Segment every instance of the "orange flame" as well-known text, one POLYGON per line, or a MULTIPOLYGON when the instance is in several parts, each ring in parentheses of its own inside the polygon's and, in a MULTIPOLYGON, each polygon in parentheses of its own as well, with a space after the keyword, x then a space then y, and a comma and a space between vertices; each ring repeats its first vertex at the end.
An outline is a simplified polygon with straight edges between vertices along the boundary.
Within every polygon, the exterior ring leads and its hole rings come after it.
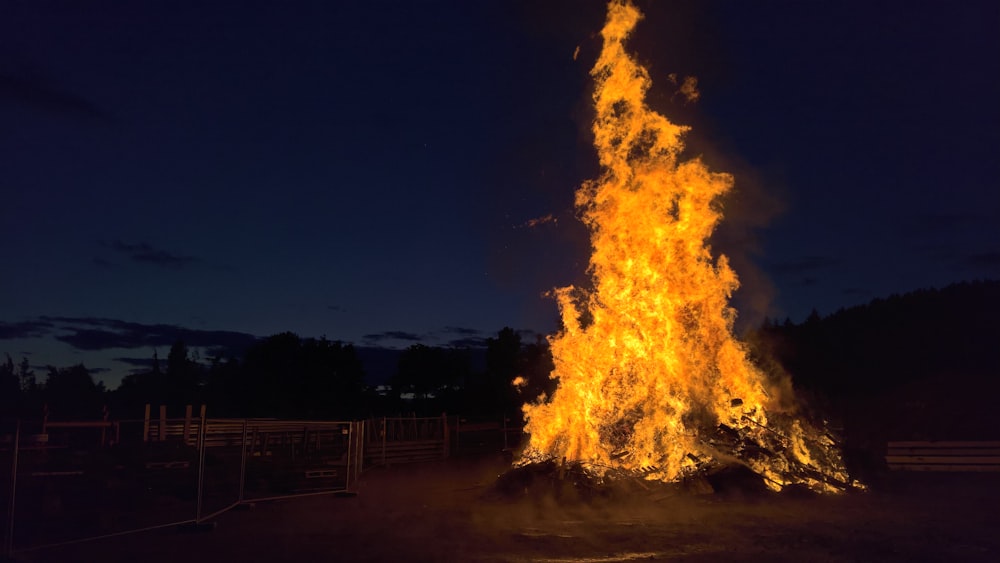
POLYGON ((766 447, 772 455, 740 458, 775 489, 796 481, 820 490, 847 479, 832 439, 800 420, 768 420, 770 399, 765 375, 749 362, 745 347, 731 335, 735 312, 727 302, 739 283, 725 256, 714 259, 706 242, 721 218, 717 199, 734 185, 731 175, 711 172, 699 159, 679 161, 685 128, 646 107, 645 95, 651 83, 647 70, 628 57, 623 44, 642 14, 629 2, 612 1, 603 31, 603 48, 591 74, 595 80, 593 133, 603 175, 586 183, 576 192, 576 203, 590 231, 593 250, 589 265, 595 288, 587 293, 572 287, 556 289, 564 330, 550 339, 559 386, 552 397, 524 406, 530 440, 518 463, 554 458, 584 462, 601 474, 608 468, 637 471, 652 479, 674 481, 710 461, 729 461, 729 454, 714 445, 711 433, 722 425, 766 447))

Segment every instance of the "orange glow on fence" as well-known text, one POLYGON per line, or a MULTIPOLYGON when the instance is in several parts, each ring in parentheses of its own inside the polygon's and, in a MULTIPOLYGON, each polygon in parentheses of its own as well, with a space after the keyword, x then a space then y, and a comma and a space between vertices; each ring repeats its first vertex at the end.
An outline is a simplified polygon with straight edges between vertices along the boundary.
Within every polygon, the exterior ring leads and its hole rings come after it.
MULTIPOLYGON (((746 348, 731 335, 735 314, 728 302, 739 281, 724 256, 714 257, 706 241, 722 217, 717 199, 734 185, 731 175, 710 171, 700 159, 682 160, 684 128, 646 107, 645 94, 651 84, 648 72, 628 55, 623 44, 642 15, 631 3, 612 1, 603 31, 603 48, 591 73, 595 82, 593 135, 603 174, 576 192, 576 204, 591 232, 592 254, 589 265, 594 287, 589 293, 572 287, 555 290, 564 330, 550 339, 558 387, 552 396, 524 407, 530 440, 518 463, 554 458, 585 462, 599 474, 610 468, 640 472, 650 479, 673 481, 711 462, 745 463, 775 489, 798 482, 821 491, 847 479, 833 441, 826 434, 787 414, 775 415, 766 376, 748 360, 746 348), (740 457, 719 446, 715 438, 721 425, 766 453, 739 447, 740 457)), ((687 80, 687 99, 697 98, 694 80, 687 80)))

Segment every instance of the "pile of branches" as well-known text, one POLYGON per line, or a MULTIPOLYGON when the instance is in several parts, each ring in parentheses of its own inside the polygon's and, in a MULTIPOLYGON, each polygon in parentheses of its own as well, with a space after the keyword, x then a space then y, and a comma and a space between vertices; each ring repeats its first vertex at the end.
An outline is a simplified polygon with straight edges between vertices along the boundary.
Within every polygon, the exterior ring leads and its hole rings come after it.
MULTIPOLYGON (((748 466, 746 460, 763 460, 780 456, 787 459, 786 442, 779 433, 769 430, 764 433, 762 440, 755 439, 751 434, 720 423, 702 442, 714 455, 705 459, 688 454, 695 467, 676 482, 666 483, 648 479, 649 474, 658 470, 654 467, 637 470, 625 470, 617 467, 595 466, 586 462, 551 459, 533 460, 519 464, 499 477, 494 488, 496 492, 505 497, 535 496, 548 495, 560 500, 618 497, 636 494, 660 496, 679 494, 766 494, 771 490, 763 477, 748 466)), ((785 479, 791 483, 822 482, 840 490, 848 490, 850 485, 805 467, 792 464, 785 479)), ((781 490, 786 493, 808 493, 811 489, 805 485, 785 485, 781 490)))

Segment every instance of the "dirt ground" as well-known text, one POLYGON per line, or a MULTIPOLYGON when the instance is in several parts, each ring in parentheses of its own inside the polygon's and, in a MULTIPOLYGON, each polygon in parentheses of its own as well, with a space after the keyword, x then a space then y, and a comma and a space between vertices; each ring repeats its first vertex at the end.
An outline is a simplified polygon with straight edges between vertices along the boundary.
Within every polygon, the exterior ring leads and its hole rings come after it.
POLYGON ((895 474, 868 493, 816 497, 804 495, 631 494, 593 500, 556 500, 551 494, 498 496, 493 485, 498 475, 510 466, 498 459, 453 461, 366 471, 352 497, 321 496, 261 503, 248 510, 234 510, 217 517, 214 529, 195 531, 171 528, 15 554, 15 561, 117 562, 340 561, 604 562, 617 561, 798 561, 1000 561, 1000 474, 895 474))

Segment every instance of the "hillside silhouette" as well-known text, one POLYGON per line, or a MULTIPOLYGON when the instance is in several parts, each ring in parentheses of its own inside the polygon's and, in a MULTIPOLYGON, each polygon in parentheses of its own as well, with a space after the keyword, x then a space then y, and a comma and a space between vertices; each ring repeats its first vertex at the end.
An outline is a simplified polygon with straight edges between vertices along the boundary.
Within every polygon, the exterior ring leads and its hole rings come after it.
POLYGON ((977 378, 995 376, 998 364, 992 351, 1000 340, 1000 326, 997 318, 1000 313, 1000 282, 982 281, 955 284, 942 289, 926 289, 875 300, 865 305, 840 310, 826 317, 820 317, 815 311, 801 324, 764 322, 760 332, 771 353, 794 378, 797 386, 834 398, 867 396, 933 377, 977 378))

